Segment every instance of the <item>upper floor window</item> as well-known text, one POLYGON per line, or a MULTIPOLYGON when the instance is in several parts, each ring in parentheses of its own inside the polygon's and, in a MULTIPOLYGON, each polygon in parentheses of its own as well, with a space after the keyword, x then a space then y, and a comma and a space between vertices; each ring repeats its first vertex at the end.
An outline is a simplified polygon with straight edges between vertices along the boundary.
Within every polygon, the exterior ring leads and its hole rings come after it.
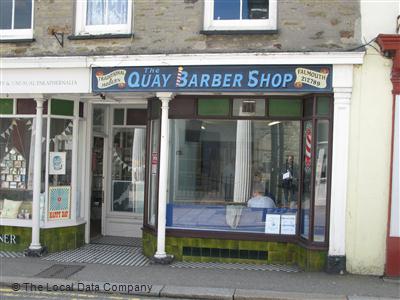
POLYGON ((79 0, 77 3, 76 35, 81 35, 117 34, 128 34, 132 32, 131 26, 132 12, 132 0, 79 0))
POLYGON ((0 0, 0 39, 31 39, 33 36, 33 0, 0 0))
POLYGON ((204 26, 204 30, 275 30, 277 21, 277 0, 205 0, 204 26))

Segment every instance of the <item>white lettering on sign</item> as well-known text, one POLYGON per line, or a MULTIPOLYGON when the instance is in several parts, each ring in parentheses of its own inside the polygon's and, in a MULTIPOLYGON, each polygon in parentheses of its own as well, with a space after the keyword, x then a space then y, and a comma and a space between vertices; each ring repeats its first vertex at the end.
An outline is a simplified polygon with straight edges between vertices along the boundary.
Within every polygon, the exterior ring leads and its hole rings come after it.
POLYGON ((12 234, 1 234, 0 237, 0 243, 7 244, 16 244, 16 236, 12 234))

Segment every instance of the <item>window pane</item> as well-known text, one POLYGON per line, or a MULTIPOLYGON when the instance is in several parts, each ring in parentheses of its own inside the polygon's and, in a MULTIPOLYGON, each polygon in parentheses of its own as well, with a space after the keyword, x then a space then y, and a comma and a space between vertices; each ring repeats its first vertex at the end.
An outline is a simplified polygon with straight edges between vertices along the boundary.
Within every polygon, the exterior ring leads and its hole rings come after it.
POLYGON ((15 7, 14 24, 14 28, 17 29, 27 29, 31 28, 32 8, 32 0, 15 0, 15 7))
POLYGON ((309 99, 306 99, 304 102, 304 116, 310 116, 310 118, 313 114, 313 102, 314 102, 313 98, 309 99))
POLYGON ((123 109, 114 109, 114 125, 124 125, 124 118, 125 110, 123 109))
POLYGON ((235 20, 240 19, 240 0, 214 0, 214 20, 235 20))
POLYGON ((127 22, 127 18, 128 0, 109 0, 108 3, 108 24, 126 24, 127 22))
POLYGON ((227 116, 229 113, 229 99, 224 99, 219 98, 215 99, 199 99, 198 102, 198 113, 199 115, 208 116, 227 116))
POLYGON ((270 99, 269 102, 269 115, 272 116, 301 116, 302 114, 302 105, 301 100, 293 99, 270 99))
POLYGON ((233 106, 233 116, 265 116, 265 99, 234 99, 233 106))
POLYGON ((170 138, 172 145, 170 153, 170 185, 167 209, 167 225, 172 227, 251 232, 294 235, 297 210, 297 192, 300 133, 300 121, 284 121, 269 127, 270 121, 232 120, 171 120, 170 138), (276 228, 271 227, 271 221, 279 219, 276 228), (294 159, 289 162, 285 161, 289 156, 294 159))
POLYGON ((301 207, 301 236, 309 240, 310 216, 310 208, 312 196, 312 134, 313 136, 312 127, 312 122, 307 120, 304 124, 303 141, 303 161, 304 165, 303 174, 303 189, 301 207))
POLYGON ((146 130, 143 128, 120 128, 114 130, 113 139, 113 144, 112 183, 112 209, 113 211, 143 213, 145 161, 145 144, 146 130))
POLYGON ((106 0, 87 0, 87 9, 86 24, 89 25, 103 25, 106 23, 105 22, 106 0))
POLYGON ((1 0, 0 3, 0 29, 11 29, 12 27, 12 0, 1 0))
POLYGON ((0 114, 13 114, 13 99, 0 99, 0 114))
POLYGON ((74 114, 74 102, 69 100, 52 99, 51 102, 51 114, 56 115, 73 116, 74 114))
POLYGON ((314 226, 314 241, 322 242, 325 241, 326 208, 327 198, 328 167, 328 152, 329 130, 329 121, 325 120, 319 120, 317 123, 317 139, 316 158, 315 193, 314 226))
POLYGON ((318 97, 317 100, 317 114, 320 115, 328 115, 330 111, 330 97, 318 97))
POLYGON ((268 9, 269 1, 267 0, 242 0, 242 19, 268 19, 268 9))

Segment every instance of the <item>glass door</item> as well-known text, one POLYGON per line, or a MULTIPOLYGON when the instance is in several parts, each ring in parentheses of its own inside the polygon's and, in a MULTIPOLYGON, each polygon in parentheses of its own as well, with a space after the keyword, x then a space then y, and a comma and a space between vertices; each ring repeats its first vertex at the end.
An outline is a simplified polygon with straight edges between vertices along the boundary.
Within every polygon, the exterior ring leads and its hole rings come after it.
POLYGON ((142 218, 144 206, 144 190, 145 168, 145 150, 146 132, 145 128, 113 128, 112 158, 111 199, 111 212, 128 213, 142 218))

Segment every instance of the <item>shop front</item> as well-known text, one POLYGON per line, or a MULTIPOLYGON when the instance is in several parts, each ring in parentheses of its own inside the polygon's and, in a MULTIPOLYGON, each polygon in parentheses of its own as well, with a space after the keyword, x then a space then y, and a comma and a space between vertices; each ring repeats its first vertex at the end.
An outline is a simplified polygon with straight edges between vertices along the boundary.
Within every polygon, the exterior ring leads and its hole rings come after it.
POLYGON ((338 272, 345 270, 345 226, 350 98, 352 94, 353 65, 362 63, 362 53, 310 54, 233 54, 227 58, 218 54, 63 58, 61 62, 49 58, 24 64, 49 79, 27 80, 34 74, 12 60, 2 72, 10 79, 3 82, 0 106, 0 139, 2 216, 0 241, 3 250, 26 250, 40 255, 44 245, 49 252, 75 248, 100 236, 142 237, 143 253, 159 262, 168 262, 173 255, 176 260, 263 263, 298 265, 306 270, 322 270, 327 266, 329 271, 338 272))
POLYGON ((211 65, 170 65, 166 66, 148 65, 114 67, 110 64, 92 69, 92 92, 115 95, 151 92, 156 96, 149 99, 147 106, 147 136, 144 179, 143 232, 143 252, 159 262, 168 262, 172 256, 177 260, 209 262, 233 262, 295 264, 307 270, 322 270, 328 265, 331 271, 338 272, 345 270, 344 230, 345 226, 347 149, 349 107, 352 88, 352 64, 312 64, 290 65, 271 64, 259 65, 254 64, 222 65, 213 60, 211 65))

